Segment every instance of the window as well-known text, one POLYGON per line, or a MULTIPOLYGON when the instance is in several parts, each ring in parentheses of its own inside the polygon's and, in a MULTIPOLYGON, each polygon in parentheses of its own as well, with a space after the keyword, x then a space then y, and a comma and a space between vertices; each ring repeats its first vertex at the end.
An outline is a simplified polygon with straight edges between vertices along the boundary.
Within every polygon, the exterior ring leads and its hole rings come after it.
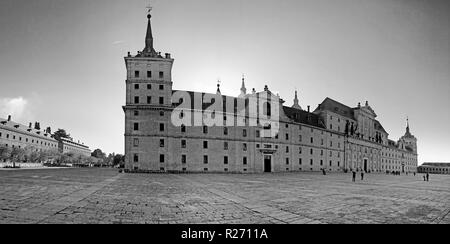
POLYGON ((224 164, 227 165, 228 163, 228 156, 224 156, 224 164))
POLYGON ((139 71, 135 71, 135 78, 139 78, 140 74, 140 72, 139 71))
POLYGON ((243 131, 243 137, 247 137, 247 130, 245 128, 243 131))
POLYGON ((159 85, 159 90, 164 90, 164 85, 159 85))
POLYGON ((164 104, 164 97, 159 97, 159 104, 162 105, 164 104))
POLYGON ((249 163, 247 161, 247 157, 243 157, 243 165, 247 165, 249 163))
POLYGON ((134 144, 134 147, 139 147, 139 140, 140 139, 136 138, 134 140, 133 146, 134 144))
POLYGON ((312 167, 313 163, 313 159, 310 159, 310 164, 312 167))
POLYGON ((204 164, 208 164, 208 157, 209 156, 205 155, 204 154, 203 159, 204 164))
POLYGON ((160 163, 164 163, 165 161, 165 155, 161 154, 160 157, 160 163))
POLYGON ((148 84, 147 87, 148 90, 151 90, 152 88, 151 84, 148 84))
POLYGON ((332 161, 330 159, 330 163, 329 166, 332 167, 332 161))
POLYGON ((135 110, 134 112, 134 116, 139 116, 139 111, 135 110))
POLYGON ((285 138, 287 139, 285 140, 289 140, 289 134, 286 134, 285 138))
POLYGON ((334 142, 330 141, 330 147, 333 147, 333 143, 334 142))
POLYGON ((224 127, 223 131, 224 135, 228 135, 228 128, 224 127))
MULTIPOLYGON (((134 123, 134 131, 138 131, 139 129, 139 123, 134 123)), ((33 140, 33 142, 34 142, 34 141, 33 140)))
POLYGON ((140 103, 139 98, 139 96, 135 96, 134 98, 134 102, 135 104, 139 104, 140 103))
POLYGON ((208 149, 208 141, 203 141, 203 149, 208 149))
POLYGON ((186 164, 187 162, 187 156, 186 155, 182 155, 182 156, 181 160, 182 164, 186 164))
POLYGON ((310 139, 311 144, 315 143, 314 142, 314 140, 312 136, 310 139))
POLYGON ((260 138, 260 131, 258 130, 256 130, 256 138, 260 138))
POLYGON ((182 133, 186 133, 186 126, 185 125, 181 125, 181 131, 182 133))
POLYGON ((134 87, 135 90, 138 90, 139 88, 139 84, 135 84, 134 87))
POLYGON ((299 147, 299 154, 302 154, 302 147, 299 147))
POLYGON ((147 104, 151 104, 151 96, 147 96, 147 104))
POLYGON ((286 158, 286 165, 289 165, 290 163, 289 158, 286 158))
POLYGON ((320 166, 323 166, 323 160, 320 160, 320 166))
POLYGON ((163 148, 165 147, 165 143, 164 139, 160 139, 160 147, 163 148))
POLYGON ((299 165, 302 165, 302 158, 299 158, 299 165))
POLYGON ((228 147, 228 142, 224 142, 224 150, 228 150, 229 146, 228 147))
POLYGON ((160 117, 164 117, 165 114, 164 111, 160 111, 160 117))
POLYGON ((286 153, 289 153, 289 146, 286 146, 286 153))
POLYGON ((165 124, 161 123, 160 126, 160 132, 164 132, 165 128, 165 124))
POLYGON ((247 144, 245 143, 243 143, 243 151, 245 151, 246 153, 247 149, 247 144))
POLYGON ((135 155, 134 153, 133 160, 135 163, 139 162, 139 157, 136 153, 135 155))
POLYGON ((147 71, 147 78, 151 78, 152 76, 152 72, 151 71, 147 71))
POLYGON ((299 141, 302 142, 302 135, 299 135, 299 141))
POLYGON ((208 134, 208 127, 207 126, 203 126, 203 132, 204 134, 208 134))
POLYGON ((159 78, 162 79, 164 78, 164 72, 159 72, 159 78))
POLYGON ((310 154, 313 155, 313 149, 310 149, 310 154))

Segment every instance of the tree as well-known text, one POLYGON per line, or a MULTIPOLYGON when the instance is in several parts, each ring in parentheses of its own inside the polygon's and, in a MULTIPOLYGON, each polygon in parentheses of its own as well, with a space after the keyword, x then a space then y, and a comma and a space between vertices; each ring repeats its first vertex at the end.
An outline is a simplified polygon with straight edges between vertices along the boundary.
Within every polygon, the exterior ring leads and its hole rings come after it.
POLYGON ((103 150, 99 149, 94 150, 91 154, 91 156, 96 158, 98 159, 102 159, 106 158, 106 154, 101 151, 103 150))
POLYGON ((114 156, 113 162, 113 166, 117 166, 122 165, 125 161, 125 156, 123 155, 118 154, 114 156))
POLYGON ((9 147, 4 146, 6 145, 0 145, 0 160, 4 161, 4 162, 8 160, 10 160, 11 154, 12 149, 9 147))
POLYGON ((53 135, 54 138, 59 141, 64 138, 65 139, 72 139, 70 135, 70 134, 67 133, 66 130, 62 129, 58 129, 53 135))
POLYGON ((25 158, 26 152, 24 149, 15 147, 16 148, 13 148, 10 154, 10 160, 11 160, 13 164, 13 168, 15 168, 16 167, 16 163, 21 162, 23 162, 25 158))

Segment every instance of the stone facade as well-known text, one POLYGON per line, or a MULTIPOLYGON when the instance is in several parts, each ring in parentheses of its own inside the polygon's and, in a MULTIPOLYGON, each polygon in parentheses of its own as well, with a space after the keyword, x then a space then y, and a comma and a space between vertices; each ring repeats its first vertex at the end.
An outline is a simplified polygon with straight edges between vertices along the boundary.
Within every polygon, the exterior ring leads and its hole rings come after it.
POLYGON ((418 172, 420 173, 439 174, 450 174, 450 163, 424 163, 424 164, 418 167, 418 172))
POLYGON ((27 126, 17 123, 11 120, 11 115, 6 119, 0 119, 0 145, 2 145, 13 148, 32 148, 37 151, 43 151, 52 150, 64 153, 69 152, 90 156, 90 151, 89 147, 79 143, 75 143, 72 141, 64 139, 61 141, 54 139, 48 127, 46 130, 41 130, 39 123, 34 123, 34 127, 32 123, 27 126))
MULTIPOLYGON (((154 50, 151 29, 151 16, 148 14, 148 26, 145 49, 134 56, 129 53, 125 59, 127 72, 126 87, 126 104, 123 108, 125 115, 125 145, 126 169, 131 170, 157 172, 225 172, 248 173, 299 171, 332 171, 363 170, 367 172, 384 172, 388 171, 415 172, 417 168, 417 139, 410 134, 408 125, 406 134, 397 143, 388 139, 388 134, 376 119, 377 115, 367 102, 365 106, 349 107, 328 98, 312 113, 308 107, 307 112, 300 107, 297 93, 292 107, 283 106, 285 102, 277 95, 272 94, 266 85, 264 91, 247 94, 243 77, 240 97, 221 96, 219 85, 217 94, 199 94, 191 92, 171 90, 173 83, 171 74, 174 61, 169 53, 164 56, 154 50), (260 97, 264 94, 268 94, 268 100, 275 103, 277 111, 268 106, 265 112, 269 119, 263 123, 250 124, 253 119, 259 122, 259 117, 252 117, 248 110, 251 99, 260 97), (212 112, 224 125, 209 126, 195 124, 196 116, 203 117, 212 112), (213 103, 201 103, 203 96, 211 97, 216 101, 231 101, 232 107, 228 107, 228 102, 219 113, 207 107, 213 103), (193 126, 174 125, 174 113, 180 105, 189 104, 180 114, 184 121, 194 122, 193 126), (268 124, 279 127, 277 136, 268 136, 264 133, 268 124), (177 93, 184 94, 178 98, 177 93), (243 105, 242 113, 239 104, 243 105), (199 100, 201 106, 196 106, 199 100)), ((266 106, 264 102, 258 102, 257 107, 266 106)))

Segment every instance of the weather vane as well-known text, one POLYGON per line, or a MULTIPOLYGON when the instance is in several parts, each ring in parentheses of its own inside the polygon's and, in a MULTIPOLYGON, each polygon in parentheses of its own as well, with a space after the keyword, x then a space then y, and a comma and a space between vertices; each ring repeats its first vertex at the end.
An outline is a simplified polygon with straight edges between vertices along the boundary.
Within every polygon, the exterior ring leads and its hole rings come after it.
POLYGON ((151 12, 153 8, 150 2, 149 1, 149 5, 145 8, 147 8, 147 13, 150 14, 150 12, 151 12))

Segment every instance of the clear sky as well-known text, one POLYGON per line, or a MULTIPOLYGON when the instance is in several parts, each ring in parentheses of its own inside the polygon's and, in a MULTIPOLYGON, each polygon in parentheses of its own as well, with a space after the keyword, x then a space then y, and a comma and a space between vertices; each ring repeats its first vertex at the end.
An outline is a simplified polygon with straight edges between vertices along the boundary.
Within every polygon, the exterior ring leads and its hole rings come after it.
MULTIPOLYGON (((302 108, 310 105, 315 109, 327 96, 350 106, 368 100, 392 139, 396 140, 404 134, 408 115, 412 132, 419 140, 419 163, 426 161, 450 161, 450 70, 449 29, 450 1, 442 0, 226 0, 154 0, 152 19, 156 51, 170 52, 175 59, 173 73, 174 89, 215 92, 218 78, 222 81, 221 93, 238 96, 242 73, 247 75, 247 88, 261 90, 267 84, 271 90, 277 92, 291 105, 295 89, 298 89, 302 108)), ((121 107, 125 102, 125 66, 123 58, 128 51, 135 52, 144 48, 145 31, 147 22, 145 8, 150 2, 143 0, 134 1, 118 0, 1 0, 0 5, 0 118, 12 114, 14 120, 26 124, 30 121, 40 121, 42 126, 67 129, 75 139, 80 139, 94 149, 100 148, 107 152, 123 153, 124 115, 121 107)))

